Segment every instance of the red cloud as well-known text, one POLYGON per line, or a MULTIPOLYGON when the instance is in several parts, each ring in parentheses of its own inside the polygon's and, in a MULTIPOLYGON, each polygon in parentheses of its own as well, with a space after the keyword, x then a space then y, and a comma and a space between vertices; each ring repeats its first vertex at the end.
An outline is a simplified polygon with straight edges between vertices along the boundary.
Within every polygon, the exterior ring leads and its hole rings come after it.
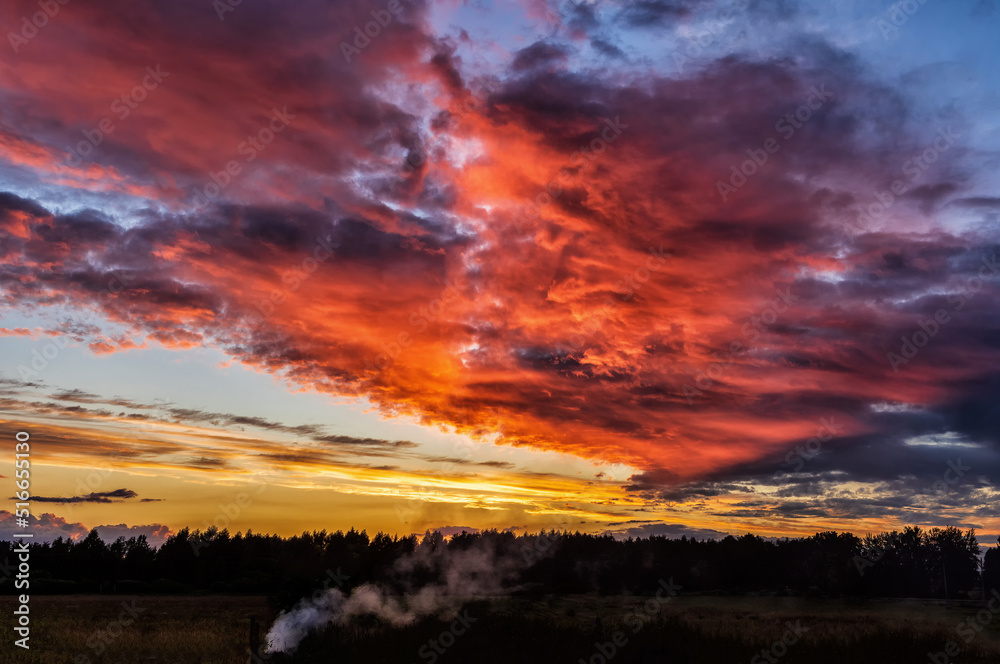
MULTIPOLYGON (((126 226, 95 210, 59 214, 21 197, 6 196, 0 216, 1 283, 9 306, 38 307, 59 303, 98 312, 117 329, 86 335, 94 353, 118 352, 149 341, 180 349, 208 344, 298 387, 369 398, 387 413, 411 415, 473 435, 502 434, 501 441, 629 464, 677 481, 776 456, 813 435, 822 417, 841 417, 846 438, 885 431, 869 405, 887 401, 948 410, 957 426, 988 432, 977 385, 987 382, 996 359, 995 291, 987 285, 921 355, 922 368, 898 372, 886 359, 902 335, 944 305, 995 244, 988 233, 917 230, 888 223, 880 232, 850 233, 842 222, 927 139, 905 132, 892 105, 872 107, 870 99, 896 97, 815 45, 793 63, 726 58, 688 77, 651 74, 642 79, 570 71, 566 47, 526 49, 487 76, 474 76, 453 42, 432 35, 418 2, 352 62, 345 62, 332 35, 363 20, 368 6, 310 4, 310 11, 280 13, 246 3, 221 21, 203 5, 139 3, 124 11, 80 5, 76 24, 54 21, 45 35, 61 67, 37 48, 0 73, 0 85, 49 115, 42 123, 15 107, 9 119, 32 137, 6 136, 10 161, 50 183, 90 181, 147 198, 151 207, 126 226), (158 63, 170 74, 94 148, 91 164, 70 171, 55 162, 61 146, 84 137, 158 63), (773 137, 779 148, 723 201, 716 186, 773 137), (270 126, 272 109, 287 107, 294 118, 251 156, 239 146, 270 126), (833 95, 789 136, 780 121, 812 98, 820 84, 833 95), (190 206, 211 184, 219 191, 211 205, 190 206), (141 41, 131 38, 135 24, 162 26, 141 41)), ((901 198, 896 211, 916 216, 957 190, 946 186, 923 191, 915 205, 901 198)), ((944 180, 958 150, 943 154, 937 171, 944 180)))

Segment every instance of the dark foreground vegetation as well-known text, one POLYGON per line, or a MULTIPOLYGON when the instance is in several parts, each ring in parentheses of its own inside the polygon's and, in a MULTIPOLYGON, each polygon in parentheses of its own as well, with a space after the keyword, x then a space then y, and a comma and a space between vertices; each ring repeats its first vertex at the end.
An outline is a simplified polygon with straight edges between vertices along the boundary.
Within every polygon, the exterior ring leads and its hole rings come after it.
MULTIPOLYGON (((787 664, 915 664, 928 662, 928 654, 942 651, 947 641, 956 639, 955 624, 974 615, 976 610, 860 601, 848 604, 839 601, 798 599, 789 604, 761 598, 683 598, 639 622, 630 617, 642 612, 646 597, 629 597, 615 603, 604 597, 571 597, 472 603, 465 608, 469 616, 480 618, 466 632, 449 639, 450 623, 428 619, 402 629, 376 625, 331 626, 308 637, 292 655, 275 655, 270 661, 279 664, 348 663, 425 664, 556 664, 737 664, 775 662, 787 664)), ((967 642, 959 639, 961 650, 957 657, 939 661, 973 664, 1000 663, 1000 626, 989 626, 967 642)))
MULTIPOLYGON (((936 661, 963 664, 1000 663, 1000 615, 965 642, 955 629, 973 619, 981 607, 933 600, 846 600, 793 598, 677 596, 638 623, 632 616, 644 613, 649 596, 546 596, 470 602, 462 608, 473 621, 462 635, 442 637, 452 629, 449 617, 429 618, 399 629, 365 620, 347 627, 332 626, 308 636, 293 656, 251 654, 247 644, 252 618, 267 626, 274 617, 264 596, 84 596, 34 597, 32 650, 16 649, 9 638, 0 642, 0 661, 28 664, 245 664, 249 663, 300 664, 319 662, 326 664, 511 664, 600 664, 601 651, 613 652, 606 664, 761 664, 772 661, 789 664, 924 664, 951 639, 962 647, 959 656, 936 661), (801 630, 801 636, 784 647, 778 645, 789 632, 789 623, 801 630), (122 623, 123 601, 135 614, 133 621, 122 623)), ((4 598, 0 605, 4 613, 12 600, 4 598)))
MULTIPOLYGON (((346 591, 365 582, 392 583, 392 570, 420 547, 454 552, 479 547, 513 573, 505 586, 521 594, 641 594, 664 578, 672 577, 685 593, 715 591, 737 594, 947 598, 981 597, 981 587, 1000 587, 1000 550, 988 550, 982 570, 975 532, 950 528, 926 530, 909 527, 901 531, 859 538, 849 533, 824 532, 804 538, 769 541, 750 534, 718 541, 656 537, 621 541, 605 536, 553 532, 518 536, 508 532, 463 533, 445 541, 438 532, 418 537, 369 536, 363 531, 312 532, 288 538, 250 533, 180 531, 155 550, 141 537, 105 544, 95 532, 79 542, 64 539, 31 545, 31 593, 117 593, 131 594, 200 592, 273 595, 282 608, 325 582, 346 591)), ((406 579, 414 585, 432 581, 441 570, 417 567, 406 579)), ((13 560, 12 543, 0 541, 0 562, 13 560)), ((13 578, 0 581, 0 593, 13 593, 13 578)))
MULTIPOLYGON (((463 533, 446 540, 438 533, 402 538, 356 532, 314 532, 291 538, 245 533, 181 531, 155 550, 141 537, 106 544, 94 533, 81 541, 31 544, 32 650, 15 650, 11 638, 0 643, 0 662, 98 664, 177 662, 204 664, 259 663, 414 664, 504 663, 631 664, 646 663, 895 664, 924 662, 983 664, 1000 662, 1000 551, 991 548, 982 567, 974 531, 908 529, 863 538, 829 531, 805 538, 770 541, 749 534, 720 541, 660 538, 618 541, 610 537, 555 532, 517 536, 508 532, 463 533), (309 621, 312 628, 293 651, 271 654, 265 651, 267 632, 282 611, 314 605, 332 589, 349 596, 363 584, 378 589, 383 608, 431 587, 439 594, 437 608, 392 626, 385 611, 327 614, 309 621)), ((0 543, 0 561, 14 561, 10 543, 0 543)), ((12 593, 11 577, 1 587, 12 593)))

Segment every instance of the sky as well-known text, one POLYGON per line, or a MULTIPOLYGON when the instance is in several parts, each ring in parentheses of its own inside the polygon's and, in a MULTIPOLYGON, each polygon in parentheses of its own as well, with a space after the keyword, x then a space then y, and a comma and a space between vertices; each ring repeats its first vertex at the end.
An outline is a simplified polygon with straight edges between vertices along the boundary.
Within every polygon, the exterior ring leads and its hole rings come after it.
MULTIPOLYGON (((184 527, 280 533, 354 528, 400 534, 490 528, 709 537, 749 531, 774 538, 834 529, 863 534, 910 525, 975 527, 986 544, 996 540, 1000 466, 1000 139, 997 1, 599 0, 301 2, 109 0, 95 5, 10 0, 0 13, 0 302, 0 474, 13 495, 15 433, 30 435, 33 527, 44 537, 145 534, 155 543, 184 527)), ((0 538, 13 531, 13 496, 0 510, 0 538)))

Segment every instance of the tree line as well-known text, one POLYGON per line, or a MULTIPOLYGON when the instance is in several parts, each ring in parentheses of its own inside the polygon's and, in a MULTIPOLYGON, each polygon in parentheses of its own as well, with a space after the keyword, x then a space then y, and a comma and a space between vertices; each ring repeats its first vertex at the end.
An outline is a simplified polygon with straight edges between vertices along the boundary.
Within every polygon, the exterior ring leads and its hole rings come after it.
MULTIPOLYGON (((413 555, 422 547, 445 548, 445 552, 481 547, 507 570, 515 569, 510 591, 523 594, 585 593, 642 595, 670 576, 687 592, 782 595, 971 598, 1000 587, 1000 548, 991 548, 982 560, 974 529, 907 527, 900 531, 860 536, 829 531, 802 538, 766 539, 750 534, 718 540, 660 537, 617 539, 611 536, 552 531, 517 535, 508 531, 463 532, 446 539, 438 532, 400 537, 379 532, 372 538, 364 531, 313 531, 290 537, 213 529, 206 531, 183 529, 154 549, 143 535, 105 543, 95 531, 77 541, 63 538, 31 545, 31 593, 246 593, 298 597, 333 579, 345 590, 362 583, 388 581, 402 559, 413 555)), ((12 542, 0 542, 0 562, 9 571, 17 566, 12 542)), ((416 566, 410 566, 413 583, 430 583, 439 571, 416 566)), ((14 593, 12 572, 0 580, 0 593, 14 593)))

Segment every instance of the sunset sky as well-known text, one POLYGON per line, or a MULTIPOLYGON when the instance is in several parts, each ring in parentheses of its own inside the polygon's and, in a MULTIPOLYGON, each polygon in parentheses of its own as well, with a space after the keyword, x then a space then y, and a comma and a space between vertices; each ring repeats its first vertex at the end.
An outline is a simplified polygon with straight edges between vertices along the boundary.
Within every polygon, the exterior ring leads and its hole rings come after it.
POLYGON ((0 538, 12 532, 14 432, 31 434, 33 512, 38 536, 146 533, 154 543, 184 527, 292 533, 322 528, 414 533, 430 528, 566 529, 631 535, 810 534, 823 529, 874 531, 910 525, 975 527, 986 544, 996 540, 1000 475, 1000 3, 993 0, 925 1, 502 0, 497 2, 188 0, 69 1, 48 17, 34 0, 6 0, 0 9, 0 288, 0 420, 6 445, 0 464, 8 504, 0 506, 0 538))

